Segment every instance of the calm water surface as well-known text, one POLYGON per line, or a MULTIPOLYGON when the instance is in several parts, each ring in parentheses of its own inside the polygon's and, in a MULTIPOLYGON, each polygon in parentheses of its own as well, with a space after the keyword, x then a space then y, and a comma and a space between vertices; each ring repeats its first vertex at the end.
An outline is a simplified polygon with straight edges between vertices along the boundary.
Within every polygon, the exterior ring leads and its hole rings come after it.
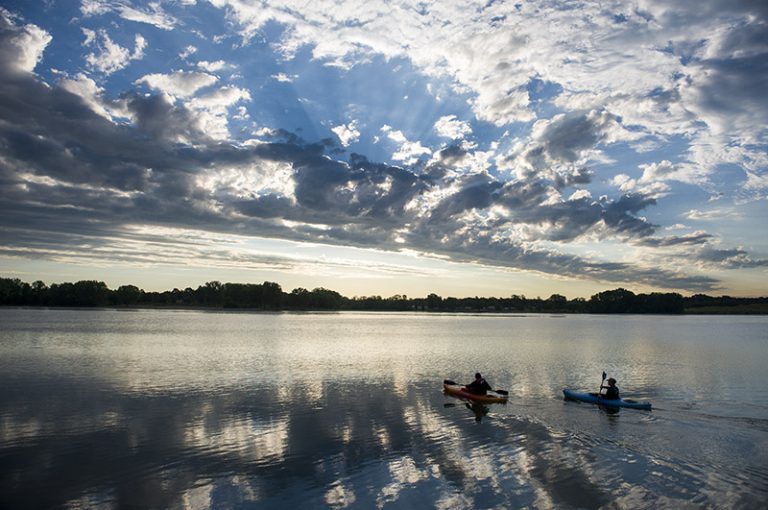
POLYGON ((0 508, 489 508, 765 508, 768 494, 768 317, 496 316, 346 313, 316 314, 275 314, 154 311, 0 309, 0 508), (563 401, 562 387, 596 392, 602 370, 617 378, 624 396, 653 401, 654 410, 609 412, 588 404, 563 401), (467 383, 478 369, 496 386, 510 390, 510 403, 475 410, 441 392, 444 377, 467 383))

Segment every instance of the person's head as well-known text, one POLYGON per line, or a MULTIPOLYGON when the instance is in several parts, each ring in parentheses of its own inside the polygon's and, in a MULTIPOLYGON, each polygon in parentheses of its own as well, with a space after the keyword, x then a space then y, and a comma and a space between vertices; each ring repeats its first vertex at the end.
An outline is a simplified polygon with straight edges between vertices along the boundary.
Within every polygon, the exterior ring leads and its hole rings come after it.
POLYGON ((616 384, 616 380, 613 378, 609 378, 607 381, 609 385, 610 386, 614 386, 616 384))
POLYGON ((475 379, 481 379, 482 377, 480 373, 478 371, 475 375, 475 379))

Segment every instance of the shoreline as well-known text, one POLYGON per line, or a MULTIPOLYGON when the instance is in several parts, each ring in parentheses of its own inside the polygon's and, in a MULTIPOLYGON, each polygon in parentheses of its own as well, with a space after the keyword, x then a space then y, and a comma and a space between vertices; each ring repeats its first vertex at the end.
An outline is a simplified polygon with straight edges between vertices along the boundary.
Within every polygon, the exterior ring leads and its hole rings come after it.
POLYGON ((0 309, 11 309, 28 310, 37 309, 60 310, 124 311, 159 310, 262 314, 269 314, 292 313, 300 314, 353 312, 370 313, 408 313, 430 315, 507 316, 509 317, 548 316, 552 318, 565 318, 569 316, 593 315, 598 316, 748 316, 761 316, 768 315, 768 307, 756 307, 749 305, 745 305, 734 310, 723 307, 706 307, 687 309, 680 313, 643 313, 633 312, 597 313, 591 312, 516 310, 427 310, 423 309, 399 310, 391 310, 356 308, 339 308, 335 309, 311 308, 278 308, 272 309, 237 307, 216 307, 173 305, 117 305, 95 306, 62 306, 40 305, 0 305, 0 309))

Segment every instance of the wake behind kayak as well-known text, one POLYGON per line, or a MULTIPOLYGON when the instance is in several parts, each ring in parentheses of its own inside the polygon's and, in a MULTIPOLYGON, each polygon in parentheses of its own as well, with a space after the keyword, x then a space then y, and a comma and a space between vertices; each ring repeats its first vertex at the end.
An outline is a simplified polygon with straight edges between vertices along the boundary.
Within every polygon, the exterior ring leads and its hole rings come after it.
POLYGON ((600 405, 608 407, 640 409, 641 410, 651 410, 651 402, 640 402, 629 399, 607 399, 599 397, 597 393, 591 393, 579 392, 568 389, 563 389, 565 399, 586 402, 600 405))

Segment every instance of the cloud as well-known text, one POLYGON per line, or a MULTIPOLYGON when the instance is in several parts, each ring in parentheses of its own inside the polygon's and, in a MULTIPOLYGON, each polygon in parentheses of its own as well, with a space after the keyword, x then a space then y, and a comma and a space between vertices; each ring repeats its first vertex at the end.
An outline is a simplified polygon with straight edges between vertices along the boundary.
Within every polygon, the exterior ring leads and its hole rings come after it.
POLYGON ((697 254, 697 260, 712 263, 721 267, 730 269, 743 268, 768 267, 768 259, 752 259, 746 251, 741 249, 718 249, 711 247, 706 247, 697 254))
POLYGON ((762 121, 768 114, 760 85, 768 79, 768 49, 765 42, 766 11, 759 2, 730 3, 718 0, 696 2, 645 0, 635 7, 624 4, 580 4, 578 17, 569 3, 442 2, 440 8, 422 9, 406 3, 394 9, 351 2, 316 2, 297 11, 290 2, 271 2, 266 7, 234 0, 217 0, 214 5, 225 10, 230 20, 238 26, 246 42, 272 21, 285 28, 278 46, 288 60, 301 48, 310 48, 316 60, 345 68, 367 63, 377 56, 407 59, 427 77, 448 81, 454 91, 467 94, 477 119, 501 126, 534 121, 551 124, 552 145, 540 148, 548 155, 571 161, 584 150, 581 142, 596 144, 630 141, 656 147, 667 143, 669 137, 686 136, 692 149, 687 180, 704 186, 722 163, 746 165, 760 157, 768 140, 768 130, 762 121), (587 126, 583 137, 578 137, 579 117, 583 111, 603 112, 606 131, 593 131, 600 123, 587 126), (558 121, 541 116, 535 106, 552 102, 567 116, 558 121), (557 87, 550 97, 531 97, 531 91, 542 82, 557 87), (732 149, 711 151, 706 140, 713 135, 719 138, 717 146, 729 145, 732 149), (461 20, 461 30, 456 30, 456 20, 461 20))
POLYGON ((435 123, 434 128, 439 136, 454 140, 463 138, 472 132, 471 128, 468 122, 459 120, 455 115, 448 115, 442 117, 435 123))
POLYGON ((210 73, 224 70, 232 66, 223 60, 213 61, 214 62, 206 61, 200 61, 196 63, 197 67, 206 71, 210 73))
POLYGON ((387 135, 388 139, 400 145, 399 147, 392 155, 393 161, 400 161, 407 165, 414 165, 422 156, 431 155, 431 150, 417 142, 409 141, 405 136, 402 131, 396 130, 385 124, 380 130, 387 135))
POLYGON ((164 30, 172 30, 178 23, 176 19, 165 12, 162 8, 159 3, 149 3, 145 9, 138 8, 128 2, 113 0, 82 0, 80 10, 84 17, 98 16, 113 12, 126 20, 148 24, 164 30))
MULTIPOLYGON (((417 85, 430 85, 473 109, 460 119, 456 102, 436 100, 422 111, 408 113, 423 122, 395 120, 381 128, 378 150, 387 152, 398 166, 369 159, 330 148, 328 139, 317 143, 280 129, 281 123, 248 126, 253 139, 231 136, 229 129, 250 117, 243 104, 254 102, 253 119, 264 120, 258 88, 223 84, 213 72, 224 68, 226 60, 186 62, 198 71, 138 72, 125 81, 146 86, 149 92, 102 88, 116 84, 73 71, 51 86, 31 75, 51 37, 41 29, 21 26, 4 15, 0 30, 1 100, 3 119, 0 128, 3 231, 19 254, 29 248, 41 257, 48 239, 50 252, 78 251, 84 257, 92 244, 129 242, 134 225, 183 229, 436 254, 454 260, 610 282, 641 283, 669 288, 710 289, 718 284, 714 277, 695 273, 707 263, 730 267, 761 263, 742 250, 712 249, 715 237, 707 232, 656 237, 669 209, 645 217, 679 181, 702 184, 724 160, 741 165, 755 190, 764 184, 764 125, 755 121, 764 108, 749 77, 761 78, 759 23, 763 12, 743 7, 701 8, 714 18, 678 3, 666 10, 661 3, 646 1, 637 10, 587 4, 579 17, 566 4, 446 3, 424 10, 405 3, 396 8, 350 2, 308 4, 300 13, 279 1, 262 4, 215 0, 248 44, 267 24, 281 35, 263 48, 302 61, 258 70, 261 78, 295 82, 289 89, 305 86, 306 75, 275 72, 320 62, 342 69, 332 76, 348 77, 354 65, 405 63, 421 72, 417 85), (631 159, 636 174, 606 175, 618 165, 612 153, 635 144, 664 148, 678 143, 687 154, 631 159), (642 260, 615 262, 611 254, 581 249, 579 242, 594 248, 601 241, 625 242, 651 255, 642 260), (693 261, 684 272, 668 253, 690 248, 693 261), (729 105, 720 92, 736 93, 744 87, 745 97, 729 105), (705 42, 693 38, 704 27, 712 27, 705 42), (483 132, 497 133, 497 140, 482 139, 483 132)), ((118 45, 119 33, 84 29, 89 69, 109 76, 145 55, 146 41, 136 34, 133 50, 118 45)), ((145 24, 158 5, 131 11, 125 2, 82 2, 82 15, 97 16, 113 13, 145 24)), ((368 125, 336 119, 331 129, 343 147, 366 138, 368 125)), ((193 53, 186 41, 168 55, 189 58, 193 53)), ((704 219, 704 213, 690 212, 689 219, 704 219)))
POLYGON ((43 52, 53 38, 48 32, 33 24, 27 24, 23 26, 16 26, 10 13, 0 7, 0 64, 5 72, 19 72, 32 73, 43 56, 43 52))
POLYGON ((643 238, 637 243, 644 246, 657 247, 684 246, 691 246, 707 244, 713 240, 715 236, 702 231, 698 231, 693 233, 680 236, 672 236, 664 238, 643 238))
POLYGON ((136 81, 135 84, 144 84, 153 89, 162 91, 172 96, 184 98, 195 95, 198 90, 212 85, 219 81, 217 77, 207 73, 186 71, 177 71, 169 74, 152 74, 146 75, 136 81))
MULTIPOLYGON (((2 81, 2 108, 11 116, 0 132, 6 159, 2 208, 7 212, 0 223, 4 237, 16 237, 20 231, 44 233, 59 253, 75 251, 83 257, 98 239, 113 245, 123 236, 129 242, 128 225, 154 225, 385 249, 411 249, 449 256, 455 260, 538 270, 576 277, 585 274, 607 281, 635 280, 666 285, 712 286, 713 281, 635 267, 595 262, 535 246, 508 233, 517 222, 533 225, 547 221, 559 225, 553 239, 569 237, 602 221, 624 235, 645 235, 652 227, 632 215, 653 202, 644 197, 625 197, 615 202, 593 202, 584 193, 569 201, 551 202, 552 191, 540 182, 501 183, 489 175, 459 175, 430 168, 426 174, 373 162, 353 154, 348 164, 325 156, 323 145, 306 144, 293 137, 290 142, 257 142, 239 147, 207 140, 198 132, 190 110, 171 104, 165 95, 136 95, 126 98, 135 123, 130 127, 117 125, 97 114, 76 95, 39 84, 31 78, 22 83, 2 81), (249 181, 250 191, 244 194, 241 181, 216 177, 239 167, 244 179, 254 171, 265 177, 280 168, 293 187, 268 186, 260 177, 249 181), (182 148, 175 144, 181 138, 196 139, 199 144, 182 148), (49 112, 67 108, 68 117, 50 117, 49 112), (508 208, 510 215, 493 215, 496 207, 508 208), (204 183, 197 180, 204 168, 209 178, 204 183)), ((29 249, 50 257, 31 235, 17 237, 15 250, 29 249)))
POLYGON ((102 98, 104 89, 97 85, 95 81, 82 73, 78 73, 75 77, 66 77, 59 81, 59 85, 62 89, 79 96, 94 112, 108 119, 112 118, 102 98))
POLYGON ((535 168, 549 165, 556 162, 576 162, 582 159, 599 144, 612 142, 620 137, 615 134, 621 131, 618 119, 607 111, 592 110, 588 112, 576 112, 569 114, 560 114, 549 120, 538 121, 533 125, 532 138, 537 147, 529 152, 528 162, 532 164, 535 168))
MULTIPOLYGON (((165 104, 169 107, 176 105, 167 110, 172 117, 178 117, 186 122, 190 122, 194 129, 183 129, 177 139, 191 141, 197 136, 223 140, 229 138, 229 108, 240 102, 247 102, 252 99, 248 90, 233 86, 226 86, 201 94, 197 94, 218 82, 218 78, 211 74, 195 71, 178 71, 168 74, 154 74, 146 75, 136 81, 135 84, 145 84, 151 88, 160 91, 168 97, 164 100, 154 98, 139 102, 134 97, 133 104, 148 104, 153 101, 158 107, 165 104)), ((178 133, 182 126, 175 122, 165 123, 164 127, 175 126, 173 130, 178 133)), ((163 136, 168 137, 168 132, 163 136)))
POLYGON ((144 51, 146 47, 146 40, 139 34, 135 34, 135 45, 132 51, 119 45, 112 40, 104 29, 100 29, 96 32, 83 28, 83 33, 86 38, 83 45, 89 47, 95 47, 97 51, 86 55, 85 59, 89 67, 106 75, 111 74, 124 68, 133 60, 141 60, 144 56, 144 51))
POLYGON ((359 140, 360 134, 357 121, 353 121, 348 124, 341 125, 331 128, 331 131, 334 132, 341 142, 342 146, 347 147, 351 144, 359 140))
POLYGON ((740 214, 733 209, 725 208, 716 208, 707 211, 703 211, 696 209, 689 210, 684 215, 685 219, 696 220, 713 220, 726 218, 729 219, 736 219, 740 218, 740 214))

